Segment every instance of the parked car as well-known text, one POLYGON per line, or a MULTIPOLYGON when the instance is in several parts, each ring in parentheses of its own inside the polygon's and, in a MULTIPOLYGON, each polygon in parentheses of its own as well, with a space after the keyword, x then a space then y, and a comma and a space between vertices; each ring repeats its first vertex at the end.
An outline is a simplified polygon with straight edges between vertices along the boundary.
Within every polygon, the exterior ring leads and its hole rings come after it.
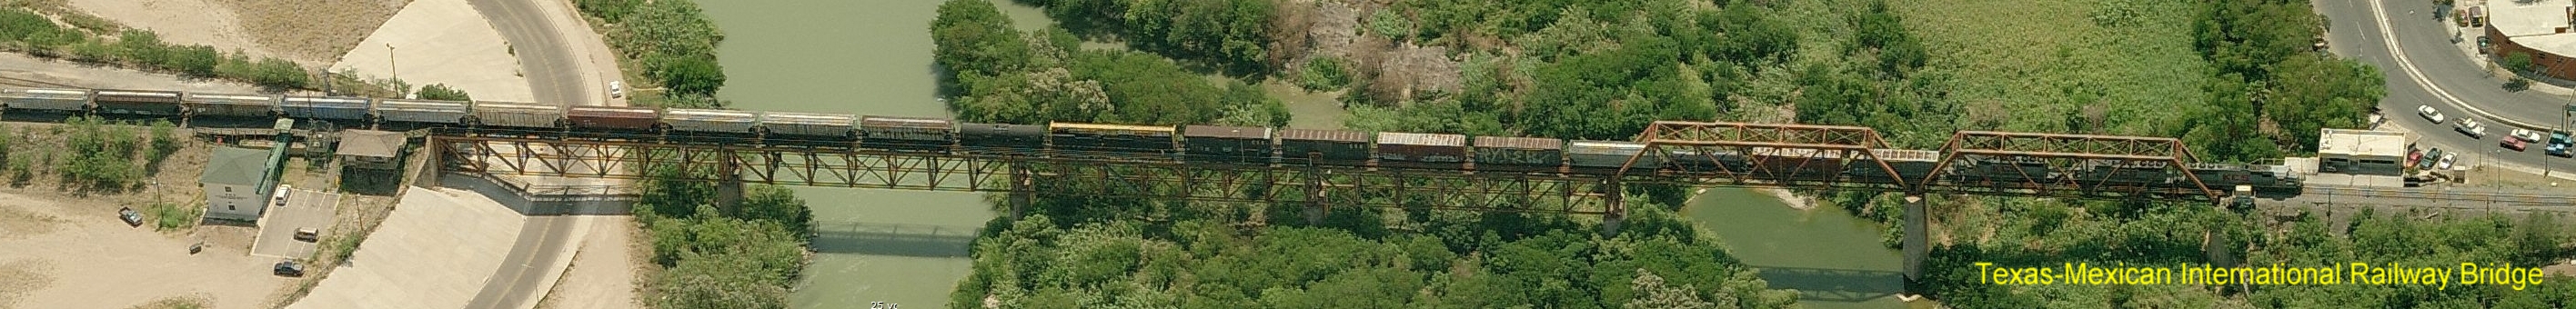
POLYGON ((2417 163, 2417 168, 2423 170, 2433 169, 2435 164, 2444 153, 2440 148, 2433 148, 2424 155, 2425 160, 2422 160, 2417 163))
POLYGON ((2509 136, 2529 143, 2538 143, 2543 141, 2543 136, 2538 131, 2516 128, 2509 133, 2509 136))
POLYGON ((121 207, 119 211, 119 218, 132 227, 138 227, 142 222, 138 212, 128 207, 121 207))
POLYGON ((2517 151, 2525 151, 2527 146, 2526 142, 2522 140, 2514 138, 2508 138, 2503 140, 2500 144, 2501 147, 2517 151))
POLYGON ((2442 156, 2436 168, 2440 170, 2452 170, 2458 153, 2454 152, 2452 153, 2447 153, 2442 156))
POLYGON ((304 267, 292 260, 285 260, 276 263, 273 269, 273 274, 280 276, 295 277, 300 277, 304 275, 304 267))
POLYGON ((2424 153, 2421 149, 2409 149, 2404 164, 2407 166, 2411 166, 2422 160, 2424 153))
POLYGON ((292 188, 291 186, 280 184, 273 194, 272 197, 272 203, 273 207, 285 207, 287 204, 287 199, 292 188))
POLYGON ((621 98, 623 93, 622 85, 622 81, 611 81, 608 86, 609 90, 609 94, 610 98, 621 98))
POLYGON ((318 230, 311 228, 296 228, 292 237, 294 240, 308 242, 318 242, 318 230))
POLYGON ((2427 105, 2419 105, 2418 111, 2419 115, 2437 124, 2446 122, 2446 118, 2442 113, 2427 105))
POLYGON ((2563 131, 2553 131, 2550 135, 2549 142, 2546 147, 2546 152, 2548 155, 2564 157, 2576 157, 2576 151, 2571 151, 2570 147, 2576 147, 2576 140, 2571 140, 2570 133, 2563 131))

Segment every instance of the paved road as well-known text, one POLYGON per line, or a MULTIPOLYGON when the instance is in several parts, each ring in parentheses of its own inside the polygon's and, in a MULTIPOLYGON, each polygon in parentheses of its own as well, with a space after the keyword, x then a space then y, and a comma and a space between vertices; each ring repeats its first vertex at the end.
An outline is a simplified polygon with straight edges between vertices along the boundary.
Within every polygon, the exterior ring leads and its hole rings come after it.
MULTIPOLYGON (((2422 1, 2367 0, 2363 1, 2319 1, 2317 5, 2330 22, 2328 37, 2334 53, 2363 60, 2377 66, 2386 75, 2388 96, 2378 105, 2390 119, 2389 123, 2407 128, 2421 136, 2419 143, 2448 150, 2469 149, 2481 154, 2493 153, 2500 162, 2537 168, 2546 166, 2576 174, 2576 160, 2548 157, 2535 145, 2530 150, 2517 152, 2497 146, 2512 127, 2491 121, 2490 135, 2481 139, 2458 133, 2445 124, 2436 124, 2415 115, 2416 106, 2430 104, 2452 118, 2476 117, 2462 106, 2470 106, 2517 121, 2544 125, 2558 122, 2563 105, 2571 99, 2536 91, 2512 92, 2501 89, 2501 79, 2487 77, 2482 68, 2452 43, 2453 34, 2435 18, 2432 5, 2422 1)), ((2477 33, 2466 33, 2461 39, 2474 40, 2477 33)), ((2463 155, 2461 160, 2466 161, 2478 155, 2463 155)))
MULTIPOLYGON (((547 12, 539 7, 559 0, 468 0, 470 4, 490 22, 510 44, 521 65, 521 71, 529 82, 535 99, 541 103, 596 105, 589 97, 592 87, 582 80, 580 61, 586 61, 571 52, 573 43, 562 36, 548 19, 547 12)), ((488 308, 519 309, 524 304, 532 304, 552 287, 545 284, 547 271, 564 250, 573 250, 571 232, 581 227, 574 218, 563 216, 529 218, 523 229, 521 237, 487 285, 466 308, 488 308)))
POLYGON ((544 11, 539 6, 554 0, 468 0, 470 4, 487 19, 511 46, 521 65, 521 70, 530 84, 536 101, 549 103, 595 105, 589 96, 593 87, 582 81, 580 61, 585 61, 572 53, 571 43, 553 28, 544 11))

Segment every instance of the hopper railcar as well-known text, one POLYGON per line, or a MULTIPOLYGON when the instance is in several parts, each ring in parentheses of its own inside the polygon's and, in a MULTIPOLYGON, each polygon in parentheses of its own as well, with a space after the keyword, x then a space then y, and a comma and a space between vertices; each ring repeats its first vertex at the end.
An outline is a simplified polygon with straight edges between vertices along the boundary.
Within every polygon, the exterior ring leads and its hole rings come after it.
POLYGON ((278 107, 283 96, 262 94, 232 94, 188 93, 182 99, 190 116, 201 117, 211 116, 216 117, 272 118, 282 114, 278 107))
POLYGON ((904 152, 924 152, 947 153, 948 149, 959 139, 954 123, 945 119, 877 116, 863 116, 860 120, 860 146, 867 149, 904 152))
POLYGON ((103 89, 94 91, 92 102, 101 114, 111 114, 149 116, 180 116, 184 114, 183 93, 174 91, 130 90, 113 90, 103 89))
POLYGON ((75 114, 89 111, 91 91, 83 89, 65 89, 37 88, 35 89, 12 89, 0 90, 0 105, 11 111, 39 112, 67 114, 75 114))

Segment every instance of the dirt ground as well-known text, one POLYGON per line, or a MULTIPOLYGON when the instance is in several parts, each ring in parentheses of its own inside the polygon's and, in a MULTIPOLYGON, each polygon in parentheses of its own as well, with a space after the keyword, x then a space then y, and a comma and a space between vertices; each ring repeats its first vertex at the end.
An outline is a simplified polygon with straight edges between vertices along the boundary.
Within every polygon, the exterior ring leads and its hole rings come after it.
POLYGON ((157 233, 149 227, 129 227, 112 217, 116 204, 84 199, 67 199, 0 192, 0 206, 15 214, 8 221, 44 221, 57 229, 42 233, 18 235, 0 242, 0 256, 0 292, 0 308, 123 308, 174 297, 203 296, 216 308, 255 308, 288 279, 269 275, 268 266, 276 261, 246 255, 248 227, 208 226, 184 233, 157 233), (190 254, 185 248, 202 236, 209 244, 202 253, 190 254))
POLYGON ((633 241, 641 230, 628 215, 595 218, 590 225, 592 231, 583 243, 570 268, 536 308, 543 309, 584 309, 645 308, 637 299, 637 282, 644 260, 650 249, 633 241))
POLYGON ((406 4, 409 0, 66 0, 76 9, 134 28, 152 29, 168 42, 210 45, 225 51, 241 50, 255 55, 276 56, 315 66, 326 65, 334 62, 406 4))
POLYGON ((236 82, 206 79, 183 79, 168 75, 116 68, 80 64, 72 62, 38 58, 16 53, 0 53, 0 78, 32 80, 72 87, 123 89, 144 89, 223 93, 254 93, 260 90, 257 86, 236 82))

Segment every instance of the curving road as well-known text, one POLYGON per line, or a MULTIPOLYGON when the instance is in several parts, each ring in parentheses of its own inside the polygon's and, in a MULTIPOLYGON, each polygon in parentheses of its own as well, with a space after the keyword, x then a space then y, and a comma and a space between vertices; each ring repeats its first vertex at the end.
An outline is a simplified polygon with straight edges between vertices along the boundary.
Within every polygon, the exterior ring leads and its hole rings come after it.
MULTIPOLYGON (((581 24, 577 16, 559 16, 572 13, 542 6, 562 5, 561 0, 467 0, 509 43, 537 102, 574 105, 603 105, 591 97, 604 90, 588 81, 586 75, 616 68, 591 68, 587 59, 575 52, 580 49, 564 35, 570 31, 590 31, 586 29, 559 29, 563 24, 553 18, 571 19, 570 24, 581 24)), ((532 216, 527 220, 515 245, 485 286, 466 308, 527 308, 534 305, 552 286, 550 268, 571 257, 566 251, 575 250, 572 231, 587 228, 585 223, 572 216, 532 216)))
MULTIPOLYGON (((2545 156, 2539 144, 2533 144, 2529 150, 2518 152, 2497 146, 2516 123, 2539 127, 2559 123, 2563 104, 2571 103, 2571 98, 2534 91, 2513 92, 2502 89, 2502 80, 2490 76, 2452 41, 2454 35, 2446 20, 2437 20, 2430 2, 2371 0, 2367 1, 2318 1, 2315 6, 2329 21, 2328 41, 2333 42, 2331 52, 2372 63, 2386 75, 2388 95, 2378 104, 2391 123, 2417 133, 2419 145, 2451 150, 2474 150, 2477 154, 2461 156, 2464 165, 2486 155, 2498 163, 2536 169, 2551 167, 2561 179, 2576 176, 2576 160, 2545 156), (2414 114, 2418 105, 2432 105, 2450 118, 2478 118, 2490 122, 2489 136, 2475 139, 2452 130, 2448 124, 2435 124, 2414 114)), ((2481 32, 2460 33, 2459 39, 2474 40, 2481 32)))

